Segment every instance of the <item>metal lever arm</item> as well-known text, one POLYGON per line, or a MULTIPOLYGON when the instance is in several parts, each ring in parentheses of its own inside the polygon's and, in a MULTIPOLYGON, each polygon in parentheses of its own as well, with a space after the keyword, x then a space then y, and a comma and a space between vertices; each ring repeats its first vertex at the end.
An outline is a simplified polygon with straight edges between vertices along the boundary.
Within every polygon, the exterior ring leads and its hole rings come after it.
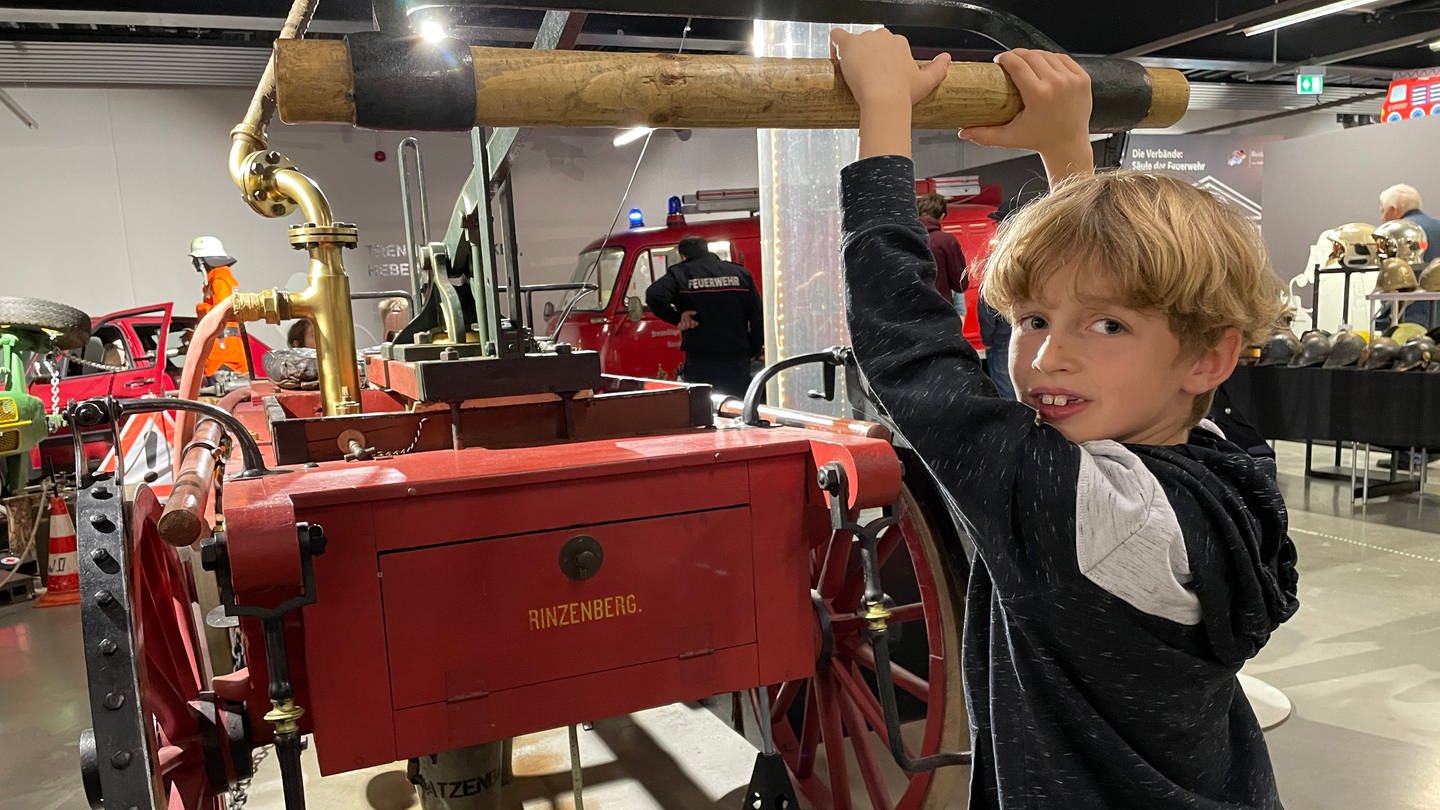
POLYGON ((889 650, 887 598, 881 585, 878 562, 878 541, 880 533, 898 521, 893 515, 887 515, 862 525, 850 518, 846 507, 849 502, 848 483, 844 467, 832 462, 821 468, 818 474, 818 484, 826 493, 830 508, 832 531, 849 533, 859 541, 861 549, 861 562, 865 584, 863 603, 869 638, 875 658, 876 690, 881 703, 886 727, 885 735, 896 763, 905 771, 911 773, 970 763, 971 752, 944 752, 912 759, 904 747, 889 650))

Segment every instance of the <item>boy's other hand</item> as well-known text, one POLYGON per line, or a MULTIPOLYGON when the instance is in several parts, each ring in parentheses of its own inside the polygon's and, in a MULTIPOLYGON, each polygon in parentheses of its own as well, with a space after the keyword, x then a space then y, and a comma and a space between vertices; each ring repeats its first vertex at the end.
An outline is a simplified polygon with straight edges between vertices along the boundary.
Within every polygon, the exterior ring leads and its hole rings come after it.
POLYGON ((972 127, 960 130, 959 137, 981 145, 1032 149, 1040 153, 1045 161, 1053 182, 1069 174, 1090 170, 1092 161, 1088 138, 1088 128, 1092 105, 1090 76, 1070 56, 1038 50, 1016 49, 998 55, 995 60, 1005 71, 1021 95, 1024 109, 1007 124, 988 127, 972 127))
POLYGON ((933 91, 945 77, 950 61, 949 54, 941 53, 922 68, 914 59, 907 39, 882 28, 855 34, 837 28, 831 30, 831 58, 839 65, 846 83, 862 110, 876 105, 899 104, 909 107, 933 91))

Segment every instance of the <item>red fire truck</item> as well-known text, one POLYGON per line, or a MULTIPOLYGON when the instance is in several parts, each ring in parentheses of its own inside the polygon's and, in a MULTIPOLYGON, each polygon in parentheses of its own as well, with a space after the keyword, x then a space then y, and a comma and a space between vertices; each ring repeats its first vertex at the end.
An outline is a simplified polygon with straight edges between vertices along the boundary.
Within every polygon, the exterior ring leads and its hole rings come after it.
MULTIPOLYGON (((723 259, 746 266, 758 284, 762 284, 760 228, 757 189, 710 190, 672 199, 665 227, 634 227, 591 242, 580 251, 572 281, 598 287, 580 294, 565 307, 545 306, 546 330, 564 342, 600 353, 603 370, 608 373, 659 379, 674 379, 683 360, 679 328, 659 319, 644 306, 645 289, 679 259, 676 248, 681 238, 692 234, 707 239, 711 250, 723 259), (687 222, 686 214, 745 212, 743 217, 687 222), (566 318, 557 331, 557 320, 566 318)), ((997 226, 992 216, 1001 200, 999 186, 981 186, 974 177, 941 177, 916 181, 917 195, 934 192, 945 195, 950 204, 942 228, 956 236, 972 268, 978 267, 997 226)), ((968 292, 964 334, 978 350, 981 346, 976 313, 978 285, 972 284, 968 292)))

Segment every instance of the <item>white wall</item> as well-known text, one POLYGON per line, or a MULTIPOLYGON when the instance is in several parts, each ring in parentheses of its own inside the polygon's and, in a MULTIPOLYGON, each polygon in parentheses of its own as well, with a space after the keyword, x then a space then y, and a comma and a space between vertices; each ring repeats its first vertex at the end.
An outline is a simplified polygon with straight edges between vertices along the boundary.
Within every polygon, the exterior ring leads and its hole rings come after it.
MULTIPOLYGON (((306 267, 305 255, 288 247, 285 227, 300 219, 270 220, 253 213, 230 182, 225 165, 229 131, 243 113, 250 93, 232 89, 12 89, 8 90, 41 125, 30 131, 12 116, 0 114, 0 230, 0 294, 41 297, 68 303, 95 315, 135 305, 175 300, 177 312, 192 312, 203 283, 185 255, 192 236, 217 235, 239 261, 235 269, 243 290, 295 286, 306 267)), ((614 148, 610 130, 543 130, 523 134, 514 154, 517 230, 526 282, 567 280, 580 246, 607 232, 642 145, 614 148)), ((361 246, 346 257, 355 290, 407 288, 407 278, 385 275, 405 258, 375 256, 404 243, 395 148, 405 133, 368 133, 342 127, 297 127, 275 124, 270 142, 322 186, 338 219, 360 225, 361 246), (373 159, 377 148, 388 154, 384 163, 373 159)), ((755 186, 758 178, 753 131, 697 131, 687 143, 668 132, 656 133, 622 212, 640 206, 650 224, 663 223, 667 196, 706 188, 755 186)), ((421 134, 434 238, 440 238, 470 164, 469 135, 421 134)), ((379 325, 373 301, 356 304, 357 324, 373 332, 379 325)), ((279 329, 258 328, 263 338, 278 341, 279 329)))

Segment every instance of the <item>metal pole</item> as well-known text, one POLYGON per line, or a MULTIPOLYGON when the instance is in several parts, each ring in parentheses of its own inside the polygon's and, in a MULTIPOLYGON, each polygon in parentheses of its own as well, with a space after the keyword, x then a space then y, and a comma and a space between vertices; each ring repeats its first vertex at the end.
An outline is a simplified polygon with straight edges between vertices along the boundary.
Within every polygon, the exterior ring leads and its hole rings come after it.
POLYGON ((411 277, 412 310, 416 308, 422 293, 419 262, 419 255, 414 229, 414 221, 408 184, 406 146, 410 147, 414 154, 416 181, 418 188, 421 228, 419 244, 427 247, 430 242, 430 227, 428 217, 428 204, 421 152, 417 138, 409 137, 402 140, 397 150, 402 200, 402 211, 411 277))
POLYGON ((583 795, 583 785, 582 768, 579 749, 578 730, 577 725, 569 725, 568 730, 571 762, 572 792, 574 804, 574 810, 584 810, 583 795))
POLYGON ((510 320, 518 327, 533 327, 528 305, 522 307, 522 294, 518 256, 518 243, 515 224, 514 195, 512 177, 507 170, 501 186, 497 193, 503 216, 503 246, 507 261, 507 284, 510 303, 510 320))

